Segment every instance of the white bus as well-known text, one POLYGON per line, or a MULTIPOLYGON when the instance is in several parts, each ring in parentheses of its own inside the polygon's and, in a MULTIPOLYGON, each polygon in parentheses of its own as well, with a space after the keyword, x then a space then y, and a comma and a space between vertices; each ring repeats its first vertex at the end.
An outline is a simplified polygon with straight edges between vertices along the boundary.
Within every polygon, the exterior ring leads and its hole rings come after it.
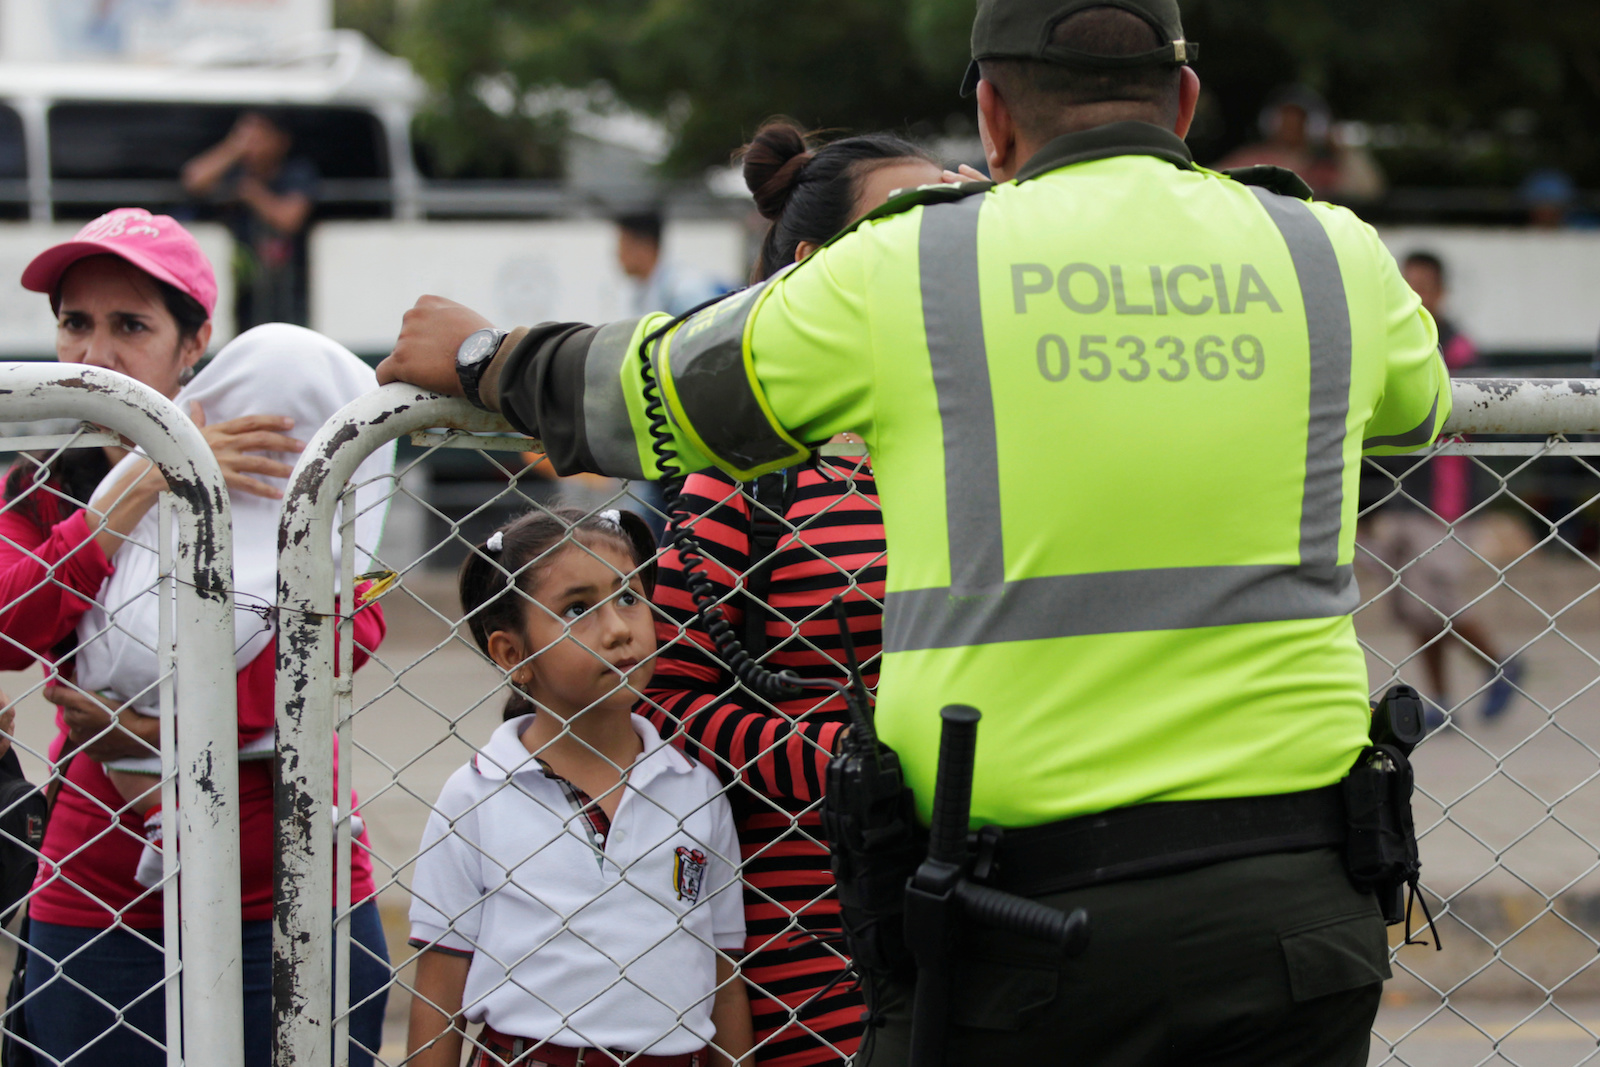
POLYGON ((224 137, 242 110, 271 107, 295 136, 295 153, 311 157, 320 172, 319 218, 415 218, 421 214, 420 184, 411 151, 410 124, 424 87, 405 61, 389 56, 353 31, 326 31, 247 56, 212 53, 208 59, 147 64, 124 61, 9 61, 0 65, 0 218, 41 222, 90 218, 114 206, 137 204, 151 208, 190 204, 176 178, 185 160, 224 137))

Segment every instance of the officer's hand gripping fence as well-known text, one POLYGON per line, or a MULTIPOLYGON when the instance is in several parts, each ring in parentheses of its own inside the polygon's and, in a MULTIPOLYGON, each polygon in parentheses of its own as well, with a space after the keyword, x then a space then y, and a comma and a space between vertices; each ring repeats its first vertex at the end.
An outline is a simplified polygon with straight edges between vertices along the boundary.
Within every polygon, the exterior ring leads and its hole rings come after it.
MULTIPOLYGON (((1432 734, 1415 753, 1424 886, 1447 938, 1446 951, 1399 951, 1374 1036, 1373 1063, 1448 1064, 1496 1062, 1563 1065, 1591 1062, 1600 1022, 1589 1007, 1600 993, 1596 969, 1600 824, 1592 797, 1600 787, 1600 723, 1593 716, 1595 684, 1600 680, 1600 626, 1592 620, 1600 573, 1593 562, 1591 512, 1600 506, 1599 444, 1581 437, 1600 430, 1586 382, 1461 381, 1450 431, 1497 438, 1443 443, 1431 452, 1368 463, 1356 560, 1364 602, 1356 617, 1375 698, 1397 680, 1415 685, 1432 701, 1425 648, 1445 648, 1448 726, 1432 734), (1403 523, 1398 537, 1388 527, 1399 504, 1427 518, 1429 476, 1441 458, 1464 458, 1475 478, 1472 507, 1460 523, 1431 520, 1420 538, 1403 523), (1467 572, 1452 595, 1440 592, 1427 567, 1454 555, 1467 572), (1398 617, 1433 619, 1436 632, 1418 640, 1398 617), (1513 698, 1502 714, 1485 721, 1483 706, 1502 690, 1513 698), (1499 638, 1492 652, 1475 643, 1499 638)), ((491 678, 460 625, 452 575, 413 561, 475 544, 507 514, 506 503, 534 507, 516 450, 534 447, 522 438, 424 434, 421 455, 397 474, 394 499, 424 516, 434 532, 382 564, 405 574, 382 603, 390 611, 390 636, 345 696, 345 682, 306 669, 299 683, 353 700, 352 761, 369 833, 397 968, 382 1059, 403 1060, 404 1016, 414 952, 399 941, 421 821, 447 776, 466 761, 499 721, 499 676, 491 678), (425 467, 476 450, 501 482, 490 489, 441 480, 425 467)), ((323 927, 293 950, 296 981, 323 967, 331 983, 336 927, 330 890, 301 921, 323 927)), ((390 386, 341 431, 347 448, 372 449, 403 403, 382 400, 390 386)), ((406 428, 459 425, 490 435, 505 428, 463 404, 426 398, 437 413, 406 428)), ((761 819, 790 820, 790 842, 818 838, 818 830, 735 784, 732 789, 761 819)), ((782 740, 754 740, 746 777, 790 770, 782 740)), ((333 1028, 321 998, 301 994, 304 1016, 280 1012, 279 1025, 333 1028)), ((741 601, 737 576, 711 564, 719 601, 736 610, 741 601)), ((312 842, 330 887, 335 839, 330 828, 312 842)), ((751 899, 773 911, 802 912, 801 905, 752 888, 751 899)), ((605 490, 593 507, 643 507, 605 490)), ((327 750, 321 727, 301 751, 327 750)), ((384 551, 406 528, 391 517, 384 551)), ((314 637, 331 642, 335 619, 314 637)), ((715 684, 743 690, 724 673, 715 684)))
POLYGON ((951 999, 952 956, 957 949, 963 918, 970 923, 1019 934, 1057 947, 1064 959, 1078 955, 1088 946, 1089 916, 1081 907, 1068 914, 1019 896, 984 886, 971 879, 973 858, 968 843, 972 784, 980 712, 966 705, 948 705, 941 710, 942 727, 928 853, 906 890, 906 932, 918 969, 910 1045, 910 1067, 942 1067, 946 1062, 946 1039, 951 999))
MULTIPOLYGON (((12 1056, 53 1062, 40 1040, 56 1055, 69 1056, 108 1035, 142 1051, 164 1049, 167 1062, 243 1063, 239 826, 229 503, 223 478, 201 433, 169 400, 126 376, 91 367, 0 363, 0 420, 68 432, 34 432, 0 439, 14 473, 0 515, 7 523, 0 549, 0 661, 19 673, 6 685, 18 721, 4 741, 24 759, 27 772, 79 805, 78 820, 103 823, 62 855, 58 870, 41 877, 26 898, 65 887, 82 912, 100 911, 107 929, 81 929, 81 946, 52 957, 35 933, 31 971, 42 978, 7 1005, 5 1023, 12 1056), (52 475, 63 456, 134 442, 159 466, 171 491, 160 494, 157 553, 164 606, 156 633, 132 635, 159 654, 160 762, 159 788, 167 829, 158 888, 146 892, 134 882, 133 869, 95 870, 88 881, 72 862, 91 864, 104 853, 96 847, 121 841, 123 858, 139 854, 123 840, 136 834, 121 817, 131 808, 113 795, 95 796, 73 783, 54 777, 44 740, 54 734, 54 711, 39 694, 49 680, 81 698, 68 662, 55 663, 54 635, 40 647, 48 627, 62 624, 61 610, 80 612, 99 590, 76 588, 73 570, 90 550, 58 531, 53 541, 45 517, 64 520, 85 505, 52 475), (68 1042, 19 1034, 23 1013, 47 1012, 68 1042), (105 965, 110 943, 123 938, 118 967, 105 965), (114 901, 95 896, 96 884, 121 886, 114 901), (148 987, 129 991, 139 975, 151 975, 148 987)), ((72 761, 151 754, 155 751, 112 716, 73 735, 82 746, 72 761)), ((8 840, 8 862, 33 863, 41 854, 8 840)), ((107 529, 97 512, 85 512, 89 538, 107 529)), ((7 961, 20 947, 14 921, 5 933, 7 961)), ((122 629, 114 611, 107 629, 122 629)))

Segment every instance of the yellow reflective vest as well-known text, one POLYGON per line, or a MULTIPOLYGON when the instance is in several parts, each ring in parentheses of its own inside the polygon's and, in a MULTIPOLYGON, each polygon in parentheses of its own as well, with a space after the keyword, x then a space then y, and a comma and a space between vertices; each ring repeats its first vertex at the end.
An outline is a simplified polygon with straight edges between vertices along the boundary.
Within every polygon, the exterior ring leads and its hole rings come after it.
POLYGON ((1143 802, 1270 794, 1318 788, 1342 778, 1365 741, 1368 691, 1351 615, 1360 601, 1352 568, 1360 455, 1426 446, 1449 415, 1449 393, 1434 326, 1373 230, 1349 212, 1194 167, 1181 140, 1153 126, 1124 122, 1052 141, 1015 182, 920 191, 893 203, 795 267, 643 343, 669 321, 661 316, 602 328, 585 353, 585 434, 612 473, 654 473, 639 349, 650 353, 685 467, 714 463, 744 478, 788 463, 841 430, 861 435, 871 452, 889 546, 884 656, 876 717, 883 740, 898 750, 924 816, 931 804, 941 706, 961 702, 981 709, 973 819, 1020 827, 1143 802))

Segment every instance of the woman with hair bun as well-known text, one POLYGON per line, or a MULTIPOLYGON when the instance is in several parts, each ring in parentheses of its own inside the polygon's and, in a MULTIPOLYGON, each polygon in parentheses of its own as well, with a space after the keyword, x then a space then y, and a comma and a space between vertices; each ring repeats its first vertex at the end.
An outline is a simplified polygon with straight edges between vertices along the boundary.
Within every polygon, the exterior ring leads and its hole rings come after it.
MULTIPOLYGON (((729 790, 742 851, 747 935, 743 965, 755 1027, 755 1062, 762 1067, 797 1067, 846 1061, 861 1044, 864 1002, 839 936, 838 906, 819 814, 825 767, 848 721, 842 700, 810 694, 768 706, 739 686, 698 621, 679 553, 670 549, 662 557, 655 600, 665 618, 657 623, 661 648, 646 707, 658 729, 739 789, 729 790)), ((841 679, 845 655, 828 600, 841 594, 866 683, 875 687, 881 648, 886 546, 870 462, 858 457, 819 457, 773 476, 779 487, 768 504, 770 484, 742 486, 718 470, 690 474, 683 487, 674 517, 697 536, 730 623, 748 633, 745 599, 735 582, 759 568, 767 573, 764 664, 805 678, 841 679), (771 511, 783 514, 782 538, 763 546, 756 526, 771 511)), ((762 215, 771 222, 753 273, 756 282, 803 258, 886 200, 893 190, 951 179, 923 150, 892 134, 869 134, 816 146, 791 122, 780 120, 765 124, 742 150, 744 178, 762 215)))

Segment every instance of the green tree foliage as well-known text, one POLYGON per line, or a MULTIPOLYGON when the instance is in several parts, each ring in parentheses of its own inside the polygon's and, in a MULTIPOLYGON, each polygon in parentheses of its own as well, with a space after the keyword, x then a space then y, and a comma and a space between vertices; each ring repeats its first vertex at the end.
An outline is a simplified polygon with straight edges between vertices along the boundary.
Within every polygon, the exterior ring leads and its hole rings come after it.
POLYGON ((908 0, 907 30, 915 54, 926 72, 942 83, 957 85, 969 62, 973 4, 956 0, 908 0))
POLYGON ((728 152, 765 117, 784 112, 809 125, 868 129, 901 128, 942 116, 956 104, 953 84, 930 79, 908 40, 906 0, 791 0, 785 4, 766 0, 651 0, 639 5, 624 52, 627 60, 617 66, 613 81, 624 100, 643 109, 671 101, 681 114, 674 163, 689 169, 728 158, 728 152))
POLYGON ((1201 75, 1220 119, 1207 134, 1219 151, 1254 136, 1255 112, 1274 85, 1298 80, 1325 95, 1338 118, 1363 121, 1377 128, 1379 155, 1394 182, 1417 184, 1513 184, 1533 166, 1561 166, 1591 185, 1600 184, 1600 145, 1593 136, 1600 107, 1600 13, 1593 0, 1547 0, 1535 5, 1513 0, 1193 0, 1184 6, 1186 30, 1203 45, 1201 75))
MULTIPOLYGON (((560 125, 487 104, 480 88, 490 78, 508 102, 530 87, 607 83, 622 102, 667 121, 677 138, 667 169, 684 174, 721 161, 768 115, 784 113, 815 126, 855 130, 889 128, 925 133, 971 127, 971 105, 954 94, 966 57, 972 0, 454 0, 338 0, 339 17, 410 58, 439 95, 422 128, 445 172, 481 174, 549 173, 560 125)), ((1593 116, 1600 113, 1600 17, 1590 0, 1184 0, 1185 26, 1203 48, 1204 111, 1191 141, 1205 160, 1255 137, 1256 114, 1273 87, 1298 81, 1324 94, 1338 118, 1364 121, 1377 129, 1380 157, 1395 180, 1419 184, 1512 184, 1535 165, 1563 166, 1588 185, 1600 184, 1600 146, 1593 116)))
POLYGON ((491 114, 478 91, 484 78, 505 75, 521 90, 556 84, 584 88, 598 81, 608 84, 621 102, 667 121, 677 139, 667 170, 687 174, 721 161, 765 118, 782 112, 810 125, 856 129, 924 127, 966 108, 953 92, 960 69, 932 71, 915 50, 909 34, 907 0, 618 0, 420 0, 393 40, 439 93, 434 132, 446 138, 437 151, 445 170, 476 173, 499 172, 515 153, 503 145, 493 148, 485 138, 526 136, 532 120, 491 114))
POLYGON ((563 129, 561 121, 527 113, 517 103, 526 85, 565 80, 578 66, 551 64, 549 73, 535 82, 519 77, 514 58, 538 50, 554 55, 562 31, 545 19, 541 4, 509 3, 498 0, 432 0, 412 8, 394 33, 393 45, 434 89, 434 99, 419 113, 415 134, 424 168, 439 177, 467 176, 481 178, 558 177, 563 129))
POLYGON ((362 32, 384 49, 393 49, 395 35, 401 20, 401 13, 396 0, 334 0, 334 17, 338 26, 362 32))

